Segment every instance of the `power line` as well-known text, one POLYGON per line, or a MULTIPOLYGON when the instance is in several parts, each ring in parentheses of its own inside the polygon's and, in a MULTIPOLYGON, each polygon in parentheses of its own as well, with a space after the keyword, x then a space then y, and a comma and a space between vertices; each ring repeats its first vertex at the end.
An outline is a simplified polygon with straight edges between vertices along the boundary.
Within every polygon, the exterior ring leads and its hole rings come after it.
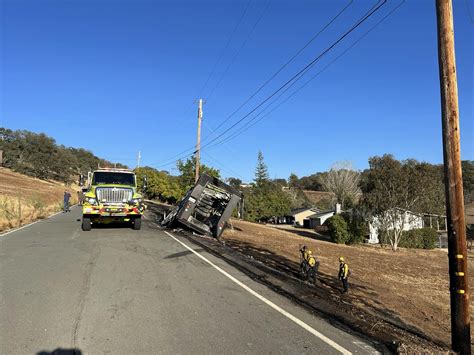
POLYGON ((227 41, 226 44, 220 54, 207 78, 200 91, 200 95, 198 96, 202 96, 203 93, 215 71, 218 65, 222 59, 235 34, 242 21, 246 14, 252 0, 249 0, 242 13, 232 32, 227 41))
POLYGON ((223 170, 226 171, 232 175, 240 178, 243 180, 245 180, 245 178, 241 175, 235 171, 225 166, 220 161, 213 157, 207 152, 206 153, 202 155, 204 155, 206 159, 208 159, 219 167, 223 170))
POLYGON ((264 16, 270 6, 271 0, 268 0, 266 5, 263 11, 260 16, 256 20, 246 38, 242 43, 240 47, 237 52, 236 52, 224 71, 216 84, 211 90, 211 91, 207 97, 208 101, 211 98, 215 91, 222 81, 232 65, 234 64, 237 58, 251 37, 255 29, 258 25, 264 16))
POLYGON ((220 134, 212 139, 201 148, 207 147, 239 124, 243 121, 267 102, 291 83, 300 80, 309 70, 312 67, 325 55, 336 46, 345 38, 363 23, 371 16, 383 6, 388 0, 384 0, 376 5, 370 10, 349 29, 332 44, 324 50, 315 58, 309 63, 294 75, 275 91, 264 100, 236 122, 231 126, 225 130, 220 134))
POLYGON ((302 47, 286 62, 268 79, 252 94, 235 110, 220 124, 216 128, 213 132, 221 127, 231 118, 266 86, 280 73, 291 63, 315 40, 340 16, 352 5, 353 1, 354 0, 350 0, 332 19, 315 34, 312 37, 307 43, 302 47))
POLYGON ((265 110, 280 98, 290 87, 285 90, 271 103, 263 110, 255 116, 236 132, 230 136, 217 143, 209 148, 214 148, 221 144, 224 144, 242 134, 265 118, 286 102, 305 87, 312 81, 344 55, 351 49, 356 46, 359 42, 377 27, 382 22, 400 8, 405 2, 405 0, 402 1, 361 36, 355 41, 339 55, 335 58, 297 89, 288 96, 281 102, 271 110, 255 121, 265 110))
MULTIPOLYGON (((285 68, 296 59, 296 57, 300 54, 313 42, 338 18, 352 5, 353 1, 354 0, 350 0, 335 16, 331 18, 329 22, 327 23, 307 41, 303 47, 302 47, 286 62, 268 79, 251 95, 218 126, 213 130, 209 136, 204 137, 202 141, 204 141, 210 137, 217 130, 231 118, 254 97, 266 86, 285 68)), ((194 147, 191 147, 167 159, 162 161, 163 163, 176 158, 195 149, 194 147)), ((224 47, 227 48, 228 44, 224 47)), ((189 154, 185 156, 193 155, 189 154)))
MULTIPOLYGON (((238 159, 238 154, 237 154, 231 149, 226 145, 224 144, 223 146, 234 158, 238 159)), ((202 126, 209 132, 211 132, 212 126, 209 125, 209 123, 202 121, 203 125, 202 126)))

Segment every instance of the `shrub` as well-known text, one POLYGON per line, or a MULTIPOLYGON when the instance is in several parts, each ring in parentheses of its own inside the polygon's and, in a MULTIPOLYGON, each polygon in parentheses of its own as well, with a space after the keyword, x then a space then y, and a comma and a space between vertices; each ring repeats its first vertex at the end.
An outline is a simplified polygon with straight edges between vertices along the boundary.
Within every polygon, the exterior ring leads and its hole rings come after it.
POLYGON ((343 213, 342 216, 346 222, 349 235, 348 244, 357 244, 365 242, 365 238, 368 234, 368 228, 367 224, 361 216, 360 214, 350 213, 343 213))
POLYGON ((346 244, 350 239, 350 235, 348 231, 347 223, 342 216, 338 215, 334 215, 326 221, 328 229, 329 235, 332 241, 338 244, 346 244))
POLYGON ((368 233, 367 231, 367 227, 365 223, 353 221, 349 226, 349 233, 350 235, 349 244, 356 244, 363 243, 365 240, 368 233))
POLYGON ((400 247, 409 248, 428 249, 432 249, 436 248, 438 241, 438 235, 435 229, 429 228, 424 228, 420 229, 416 229, 403 232, 403 234, 399 244, 400 247))

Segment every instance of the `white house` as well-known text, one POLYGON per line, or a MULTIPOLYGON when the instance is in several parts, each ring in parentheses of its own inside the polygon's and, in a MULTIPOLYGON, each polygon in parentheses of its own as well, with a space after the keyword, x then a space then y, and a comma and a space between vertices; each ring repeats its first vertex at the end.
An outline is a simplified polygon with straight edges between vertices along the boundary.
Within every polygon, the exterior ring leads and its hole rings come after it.
POLYGON ((418 214, 410 211, 397 208, 395 208, 386 212, 382 217, 378 216, 374 216, 369 222, 369 238, 368 243, 373 244, 379 244, 379 231, 382 226, 383 220, 385 220, 384 226, 387 230, 400 229, 404 231, 415 229, 419 229, 424 227, 424 218, 422 214, 418 214))

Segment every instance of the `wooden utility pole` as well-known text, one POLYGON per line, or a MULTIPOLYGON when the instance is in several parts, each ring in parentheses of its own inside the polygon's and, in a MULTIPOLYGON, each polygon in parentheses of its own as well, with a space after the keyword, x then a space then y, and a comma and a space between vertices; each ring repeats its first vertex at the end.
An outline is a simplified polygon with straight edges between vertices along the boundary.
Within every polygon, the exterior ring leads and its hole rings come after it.
POLYGON ((452 348, 455 352, 462 354, 471 354, 470 325, 470 299, 468 283, 467 265, 466 230, 465 221, 462 176, 460 152, 460 135, 457 85, 454 40, 454 32, 452 6, 452 0, 436 0, 438 43, 438 53, 440 80, 442 121, 443 148, 446 200, 450 289, 452 348))
POLYGON ((199 98, 198 105, 198 117, 197 138, 196 151, 195 160, 196 158, 195 165, 196 165, 195 172, 195 182, 197 182, 199 178, 200 160, 201 139, 201 132, 202 112, 202 108, 203 100, 199 98))

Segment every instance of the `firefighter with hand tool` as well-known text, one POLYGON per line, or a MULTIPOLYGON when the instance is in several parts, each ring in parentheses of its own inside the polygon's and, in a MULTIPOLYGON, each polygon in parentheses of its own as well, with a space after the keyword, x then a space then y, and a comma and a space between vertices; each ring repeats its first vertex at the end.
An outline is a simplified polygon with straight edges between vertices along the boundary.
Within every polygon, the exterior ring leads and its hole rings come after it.
POLYGON ((348 284, 348 278, 350 274, 349 269, 349 267, 347 263, 345 263, 344 257, 341 256, 339 259, 339 278, 342 282, 343 287, 343 291, 341 292, 345 293, 348 292, 349 287, 348 284))
POLYGON ((304 245, 304 246, 300 248, 300 273, 301 277, 309 281, 311 279, 313 283, 316 281, 317 271, 319 266, 319 262, 317 262, 315 257, 312 252, 308 247, 304 245))

